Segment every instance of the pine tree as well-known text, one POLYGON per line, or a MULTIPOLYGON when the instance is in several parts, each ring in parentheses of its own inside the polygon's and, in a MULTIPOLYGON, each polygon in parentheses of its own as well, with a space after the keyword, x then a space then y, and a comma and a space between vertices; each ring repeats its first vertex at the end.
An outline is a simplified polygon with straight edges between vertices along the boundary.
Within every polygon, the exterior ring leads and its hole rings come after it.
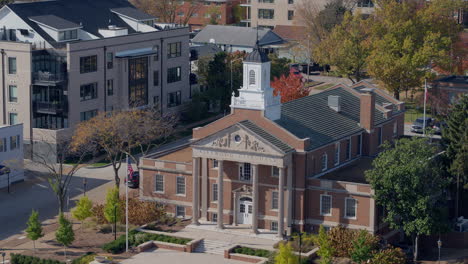
POLYGON ((280 243, 278 253, 275 257, 275 264, 298 264, 298 256, 297 256, 293 253, 293 249, 290 243, 280 243))
POLYGON ((74 240, 75 239, 74 234, 72 223, 61 213, 59 216, 59 227, 56 232, 55 234, 56 236, 56 240, 64 246, 64 254, 66 260, 66 247, 70 246, 71 244, 74 240))
POLYGON ((104 215, 107 221, 111 224, 112 228, 114 228, 112 224, 116 222, 120 217, 120 207, 119 192, 119 188, 115 187, 107 190, 106 201, 104 209, 104 215))
POLYGON ((317 250, 317 255, 320 256, 319 264, 330 264, 332 263, 333 255, 333 248, 324 227, 320 224, 319 233, 315 238, 315 243, 319 248, 318 252, 317 250))
POLYGON ((82 222, 89 217, 93 216, 92 210, 93 204, 91 200, 86 196, 82 196, 84 197, 81 197, 77 204, 77 205, 72 211, 72 216, 79 221, 82 222))
POLYGON ((34 253, 36 249, 35 245, 35 241, 44 236, 41 224, 39 220, 39 215, 37 211, 33 210, 32 211, 32 212, 27 223, 27 230, 26 228, 27 237, 33 241, 34 253))

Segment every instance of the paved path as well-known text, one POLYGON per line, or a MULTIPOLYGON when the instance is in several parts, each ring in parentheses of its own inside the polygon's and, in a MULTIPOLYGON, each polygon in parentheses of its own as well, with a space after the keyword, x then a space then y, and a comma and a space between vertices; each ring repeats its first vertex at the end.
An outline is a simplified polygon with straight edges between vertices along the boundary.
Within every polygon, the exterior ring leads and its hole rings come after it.
POLYGON ((221 255, 217 255, 201 253, 189 253, 174 251, 163 249, 154 249, 154 250, 143 252, 132 257, 132 258, 122 261, 121 264, 184 264, 219 264, 223 263, 230 264, 241 264, 246 262, 244 262, 226 259, 221 255))

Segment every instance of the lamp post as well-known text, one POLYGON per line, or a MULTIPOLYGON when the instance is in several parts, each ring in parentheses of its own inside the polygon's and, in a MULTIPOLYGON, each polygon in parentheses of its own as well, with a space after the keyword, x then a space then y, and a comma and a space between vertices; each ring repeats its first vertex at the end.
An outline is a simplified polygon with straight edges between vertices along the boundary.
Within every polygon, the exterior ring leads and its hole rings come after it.
POLYGON ((2 264, 5 264, 5 257, 6 253, 4 252, 1 253, 2 257, 2 264))
POLYGON ((233 90, 233 62, 244 59, 241 57, 242 58, 238 58, 230 61, 230 94, 232 94, 233 90))
POLYGON ((299 264, 301 263, 302 259, 302 237, 303 233, 301 232, 298 233, 299 237, 299 264))
POLYGON ((83 178, 83 196, 86 196, 86 191, 87 183, 87 179, 85 178, 83 178))
POLYGON ((438 242, 437 240, 438 252, 438 263, 440 264, 441 252, 442 242, 440 238, 440 236, 438 242))

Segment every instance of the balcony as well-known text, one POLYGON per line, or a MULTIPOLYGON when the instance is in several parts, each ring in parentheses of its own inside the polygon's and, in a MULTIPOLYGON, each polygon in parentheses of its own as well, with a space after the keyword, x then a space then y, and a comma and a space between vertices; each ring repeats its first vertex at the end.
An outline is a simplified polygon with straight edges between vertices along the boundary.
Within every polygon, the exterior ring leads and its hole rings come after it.
POLYGON ((37 72, 33 72, 32 76, 33 82, 33 84, 38 85, 53 85, 64 82, 67 80, 67 76, 66 72, 55 73, 39 71, 37 72))
POLYGON ((67 103, 63 102, 33 102, 33 110, 38 113, 46 114, 50 114, 54 115, 69 111, 68 110, 67 103))

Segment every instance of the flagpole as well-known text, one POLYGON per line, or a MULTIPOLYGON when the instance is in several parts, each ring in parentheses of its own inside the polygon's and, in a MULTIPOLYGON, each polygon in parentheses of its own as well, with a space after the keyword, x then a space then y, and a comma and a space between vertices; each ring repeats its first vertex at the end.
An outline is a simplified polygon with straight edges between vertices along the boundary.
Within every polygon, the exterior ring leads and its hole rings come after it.
POLYGON ((425 77, 424 90, 424 101, 423 124, 423 135, 427 134, 426 133, 426 108, 427 92, 427 80, 425 77))
POLYGON ((128 180, 129 158, 127 153, 127 170, 125 183, 126 195, 126 230, 126 252, 128 252, 128 180))

